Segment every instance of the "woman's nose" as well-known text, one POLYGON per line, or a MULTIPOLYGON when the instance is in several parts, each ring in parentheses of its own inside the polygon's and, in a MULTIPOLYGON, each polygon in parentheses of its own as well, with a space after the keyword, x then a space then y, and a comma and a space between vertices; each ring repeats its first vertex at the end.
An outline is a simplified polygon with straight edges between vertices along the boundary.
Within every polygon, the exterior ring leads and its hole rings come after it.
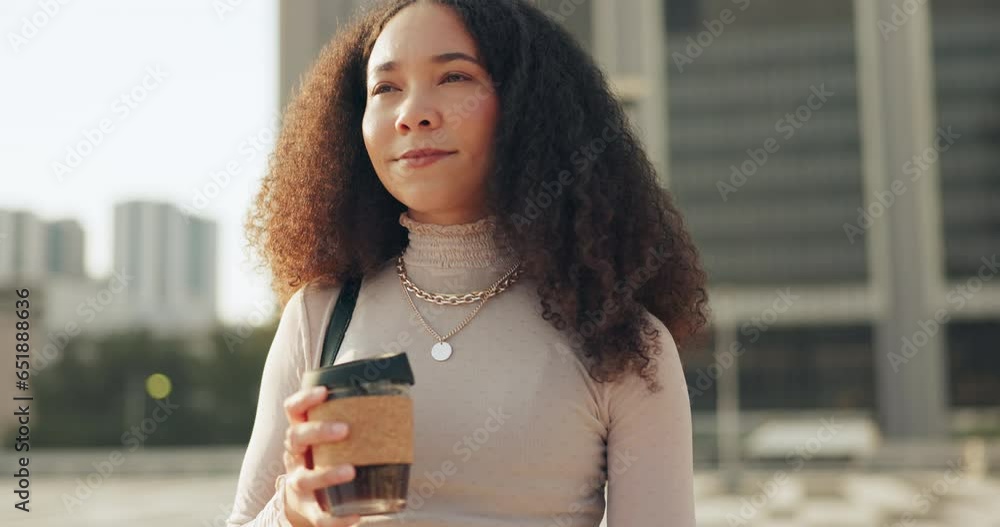
POLYGON ((411 131, 417 129, 435 130, 442 121, 440 113, 432 106, 424 102, 413 102, 405 106, 401 111, 397 119, 396 127, 400 132, 411 131))

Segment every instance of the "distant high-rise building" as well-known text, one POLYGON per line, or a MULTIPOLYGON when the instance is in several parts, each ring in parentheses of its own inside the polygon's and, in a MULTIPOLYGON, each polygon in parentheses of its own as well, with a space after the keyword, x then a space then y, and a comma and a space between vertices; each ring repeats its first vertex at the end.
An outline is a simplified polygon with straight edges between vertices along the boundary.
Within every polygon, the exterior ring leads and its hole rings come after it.
POLYGON ((70 219, 46 222, 31 212, 16 210, 0 210, 0 285, 31 289, 34 300, 34 312, 49 333, 74 334, 78 331, 93 332, 123 331, 143 327, 164 334, 205 330, 216 325, 216 227, 214 222, 183 214, 174 206, 165 203, 137 202, 120 203, 115 209, 114 266, 106 276, 97 278, 87 277, 84 267, 84 232, 79 222, 70 219))
POLYGON ((84 243, 83 230, 76 220, 61 220, 53 222, 45 222, 29 211, 0 210, 0 280, 5 281, 28 280, 38 280, 54 275, 84 277, 84 243))
POLYGON ((165 203, 131 201, 115 206, 114 259, 114 271, 129 277, 129 285, 125 293, 129 324, 169 330, 205 328, 215 324, 216 293, 216 228, 215 223, 181 213, 176 207, 165 203))
POLYGON ((42 279, 46 273, 45 256, 46 246, 45 225, 35 214, 25 211, 8 211, 0 210, 0 281, 42 279))
POLYGON ((77 277, 84 277, 84 234, 79 222, 72 220, 62 220, 46 224, 46 248, 45 253, 47 274, 77 277))

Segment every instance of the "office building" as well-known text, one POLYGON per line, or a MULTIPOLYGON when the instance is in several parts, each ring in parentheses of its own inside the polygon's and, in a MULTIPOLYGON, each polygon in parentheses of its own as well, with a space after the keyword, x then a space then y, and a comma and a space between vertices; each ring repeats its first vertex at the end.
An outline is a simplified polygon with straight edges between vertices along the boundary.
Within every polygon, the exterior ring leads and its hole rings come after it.
MULTIPOLYGON (((717 408, 740 408, 746 429, 772 415, 853 412, 870 418, 887 438, 928 438, 972 430, 965 423, 988 423, 1000 413, 1000 273, 995 264, 1000 248, 1000 71, 995 64, 1000 52, 1000 4, 969 0, 894 3, 806 0, 541 0, 533 2, 567 27, 602 66, 640 133, 651 159, 685 215, 709 272, 713 316, 704 349, 691 351, 686 360, 697 427, 713 427, 717 408), (715 352, 742 350, 733 368, 717 368, 715 352)), ((337 2, 281 1, 281 105, 285 105, 308 66, 338 27, 364 0, 337 2)))
POLYGON ((182 213, 177 207, 166 203, 133 201, 116 205, 114 215, 114 253, 112 273, 120 273, 131 281, 124 295, 128 309, 128 325, 156 328, 166 331, 210 328, 216 321, 216 225, 212 222, 182 213))

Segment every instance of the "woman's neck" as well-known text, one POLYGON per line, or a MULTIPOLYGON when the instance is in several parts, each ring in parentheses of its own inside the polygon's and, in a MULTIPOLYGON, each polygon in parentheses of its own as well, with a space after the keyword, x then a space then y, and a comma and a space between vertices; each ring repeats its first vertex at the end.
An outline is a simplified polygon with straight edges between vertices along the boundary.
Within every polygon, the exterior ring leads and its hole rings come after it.
POLYGON ((409 242, 403 254, 403 258, 405 266, 428 267, 447 269, 479 269, 488 268, 507 269, 518 261, 516 256, 509 244, 502 240, 498 242, 494 238, 496 231, 496 216, 488 215, 473 222, 444 225, 426 223, 415 220, 407 210, 399 216, 399 223, 408 230, 409 242))

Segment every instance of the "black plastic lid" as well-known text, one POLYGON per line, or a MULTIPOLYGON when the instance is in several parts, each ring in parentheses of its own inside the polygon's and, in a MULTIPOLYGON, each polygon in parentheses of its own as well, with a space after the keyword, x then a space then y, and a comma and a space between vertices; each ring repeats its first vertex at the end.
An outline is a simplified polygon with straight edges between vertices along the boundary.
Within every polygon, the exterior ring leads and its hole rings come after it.
POLYGON ((404 383, 412 385, 415 381, 406 352, 382 354, 371 358, 357 360, 311 370, 304 373, 302 381, 302 387, 324 385, 330 387, 347 387, 356 386, 358 382, 367 383, 385 380, 395 383, 404 383))

